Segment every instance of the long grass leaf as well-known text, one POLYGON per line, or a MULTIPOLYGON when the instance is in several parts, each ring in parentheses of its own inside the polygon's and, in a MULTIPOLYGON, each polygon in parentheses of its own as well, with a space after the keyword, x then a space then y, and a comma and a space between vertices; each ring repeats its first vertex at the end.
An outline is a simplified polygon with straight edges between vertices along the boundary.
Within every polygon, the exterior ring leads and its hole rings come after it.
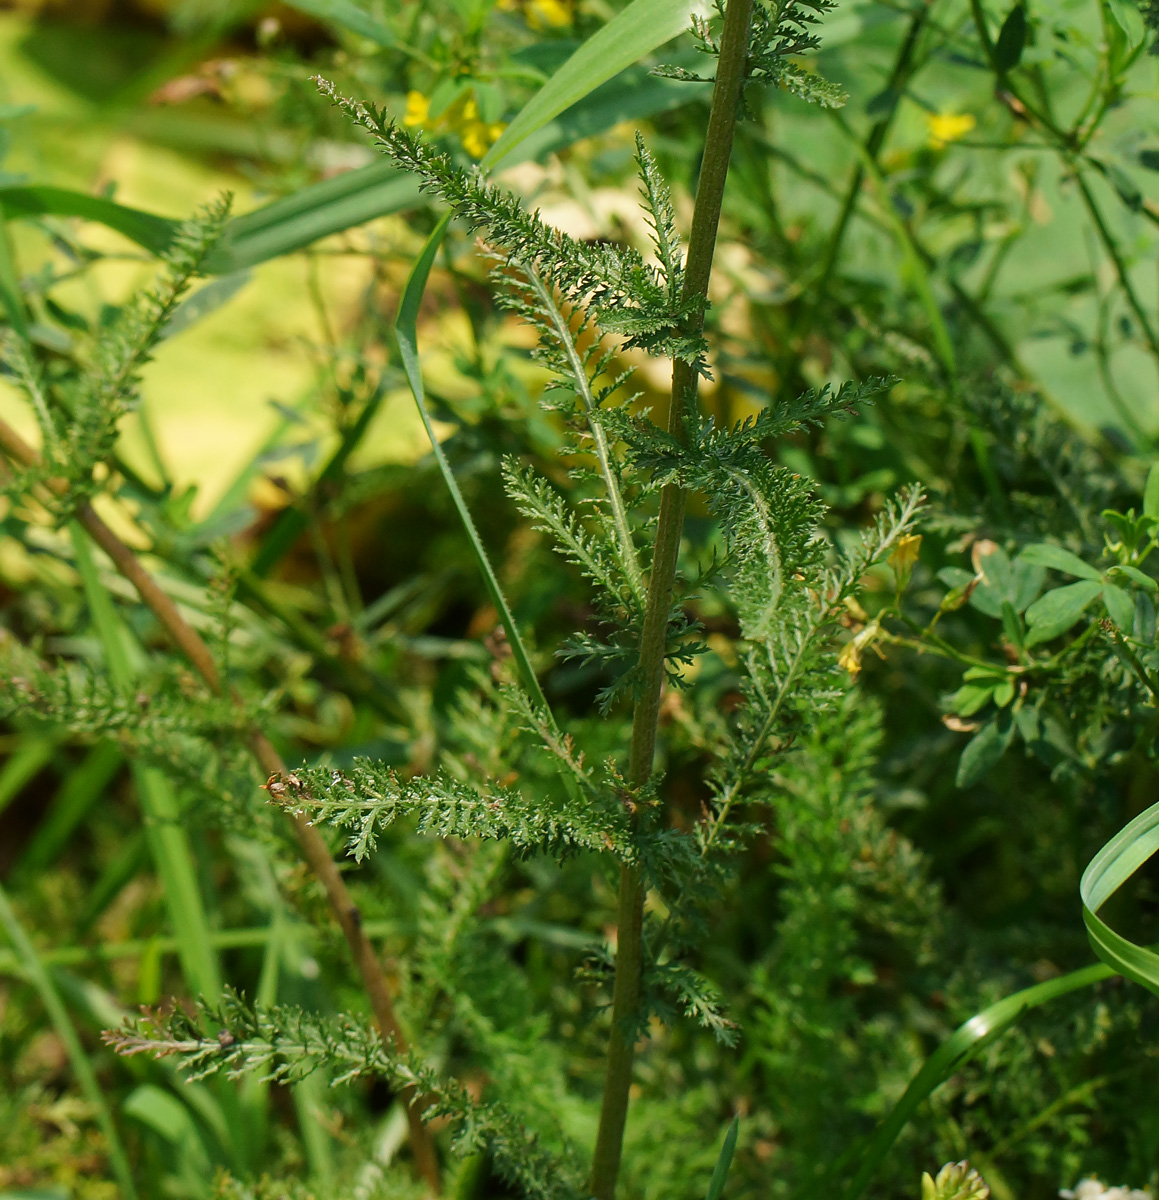
POLYGON ((448 213, 436 225, 410 273, 400 301, 395 330, 404 372, 429 439, 435 459, 469 540, 491 601, 500 617, 523 685, 541 711, 549 712, 548 706, 506 599, 453 472, 434 430, 426 401, 420 360, 417 347, 417 321, 419 308, 430 271, 451 219, 448 213))
POLYGON ((1033 986, 1008 996, 974 1015, 945 1040, 925 1062, 889 1115, 879 1126, 868 1145, 859 1155, 859 1167, 844 1192, 844 1200, 857 1200, 862 1196, 895 1140, 923 1101, 987 1043, 1013 1025, 1027 1012, 1062 996, 1112 977, 1116 972, 1100 962, 1033 986))
POLYGON ((739 1129, 739 1118, 735 1115, 727 1130, 721 1150, 711 1178, 706 1200, 720 1200, 735 1151, 739 1129))
POLYGON ((0 202, 0 302, 14 330, 23 338, 28 337, 28 325, 24 302, 20 287, 20 283, 3 204, 0 202))
POLYGON ((57 1034, 65 1048, 78 1083, 92 1109, 99 1127, 107 1142, 110 1162, 123 1197, 127 1200, 135 1200, 136 1192, 128 1159, 116 1128, 107 1100, 64 1004, 11 906, 4 888, 0 885, 0 921, 21 963, 25 975, 37 991, 57 1034))
POLYGON ((686 29, 695 6, 690 0, 634 0, 582 44, 520 111, 482 160, 481 168, 488 169, 507 159, 521 142, 625 69, 686 29))
MULTIPOLYGON (((204 266, 207 274, 230 274, 301 249, 320 239, 425 202, 414 180, 386 161, 377 161, 307 187, 232 220, 204 266)), ((517 117, 525 126, 517 154, 510 139, 502 154, 507 166, 530 156, 564 148, 579 139, 597 134, 626 119, 639 119, 703 96, 703 85, 677 84, 635 76, 608 83, 622 68, 618 66, 598 79, 561 108, 543 107, 543 91, 531 100, 533 119, 517 117)), ((181 222, 69 189, 44 185, 0 186, 0 203, 13 218, 48 215, 80 217, 110 227, 156 256, 167 250, 181 222)), ((648 46, 623 60, 623 65, 631 64, 655 46, 648 46)), ((619 63, 623 55, 609 56, 608 61, 619 63)), ((688 0, 682 0, 683 10, 688 11, 688 0)))
POLYGON ((1154 950, 1135 944, 1114 931, 1097 915, 1100 908, 1159 848, 1159 802, 1136 817, 1098 852, 1085 870, 1080 883, 1083 916, 1091 944, 1097 954, 1110 968, 1159 994, 1159 957, 1154 950))
MULTIPOLYGON (((187 981, 193 990, 208 998, 216 998, 222 992, 222 980, 216 953, 212 944, 189 838, 180 824, 180 809, 170 781, 158 770, 133 761, 132 770, 146 822, 146 834, 162 883, 168 915, 178 940, 179 956, 187 981)), ((127 632, 117 615, 111 598, 101 581, 86 536, 77 524, 70 526, 76 562, 92 618, 105 652, 109 674, 115 686, 124 691, 131 686, 134 673, 126 642, 127 632)))
POLYGON ((324 23, 336 25, 371 41, 383 48, 392 48, 399 41, 384 23, 346 0, 286 0, 287 7, 312 17, 324 23))
POLYGON ((16 870, 25 878, 50 866, 117 774, 123 761, 122 755, 113 744, 106 742, 92 748, 80 764, 71 769, 51 802, 47 813, 16 863, 16 870))
POLYGON ((181 222, 121 205, 113 201, 64 188, 38 185, 0 187, 0 202, 9 216, 35 216, 40 215, 73 216, 96 222, 115 230, 155 255, 163 254, 171 243, 181 222))
POLYGON ((52 759, 56 744, 52 739, 40 738, 25 738, 0 769, 0 813, 5 809, 29 781, 37 775, 52 759))

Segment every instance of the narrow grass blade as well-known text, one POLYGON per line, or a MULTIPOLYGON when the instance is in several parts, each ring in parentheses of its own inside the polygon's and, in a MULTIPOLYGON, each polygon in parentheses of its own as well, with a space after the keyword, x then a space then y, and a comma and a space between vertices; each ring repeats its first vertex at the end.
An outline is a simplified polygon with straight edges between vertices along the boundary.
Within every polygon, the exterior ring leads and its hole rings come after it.
POLYGON ((26 977, 36 989, 68 1056, 78 1084, 92 1108, 99 1127, 107 1142, 111 1166, 125 1200, 135 1200, 136 1193, 129 1162, 119 1136, 107 1101, 66 1009, 50 978, 12 909, 5 890, 0 885, 0 921, 21 962, 26 977))
POLYGON ((714 1168, 707 1194, 706 1200, 720 1200, 735 1151, 739 1129, 739 1118, 735 1115, 727 1130, 718 1160, 714 1168))
MULTIPOLYGON (((171 784, 159 770, 136 762, 131 764, 145 818, 146 835, 161 878, 169 918, 178 940, 180 961, 191 989, 213 1000, 222 992, 222 980, 198 883, 196 867, 187 834, 181 826, 179 805, 171 784)), ((76 562, 93 621, 105 651, 107 667, 114 685, 124 691, 132 685, 133 671, 126 644, 127 633, 115 610, 113 602, 100 580, 87 538, 77 524, 70 526, 76 562)))
POLYGON ((52 740, 41 738, 24 738, 16 750, 5 762, 0 772, 0 813, 5 809, 31 779, 35 777, 52 758, 57 744, 52 740))
POLYGON ((28 337, 28 325, 24 302, 19 283, 19 277, 3 206, 0 202, 0 301, 14 330, 23 338, 28 337))
POLYGON ((179 225, 177 221, 121 205, 113 201, 64 188, 37 185, 0 187, 0 202, 9 216, 30 216, 41 215, 74 216, 100 223, 117 231, 155 255, 161 255, 169 246, 179 225))
POLYGON ((889 1115, 881 1124, 860 1157, 858 1169, 845 1190, 844 1200, 856 1200, 863 1195, 896 1138, 924 1100, 988 1042, 1016 1023, 1026 1012, 1067 994, 1112 977, 1116 972, 1104 964, 1094 964, 1015 993, 976 1014, 958 1028, 925 1062, 889 1115))
POLYGON ((302 248, 326 236, 360 225, 371 219, 414 207, 422 198, 415 179, 382 160, 310 186, 252 212, 231 219, 222 238, 206 260, 205 269, 208 274, 229 274, 302 248))
POLYGON ((447 214, 437 224, 412 269, 400 301, 395 330, 404 370, 439 468, 470 542, 489 595, 504 628, 523 685, 537 706, 546 714, 550 711, 507 602, 451 468, 435 433, 426 404, 421 365, 417 348, 417 320, 419 308, 433 262, 452 218, 447 214))
POLYGON ((479 164, 485 171, 507 159, 522 141, 626 68, 630 66, 659 46, 677 36, 688 27, 694 6, 691 0, 634 0, 580 46, 560 69, 553 74, 517 115, 479 164))
POLYGON ((87 893, 84 907, 78 919, 75 932, 78 937, 85 937, 113 901, 136 875, 148 865, 148 849, 143 832, 138 830, 128 836, 87 893))
POLYGON ((1107 901, 1159 848, 1159 802, 1136 817, 1098 852, 1085 870, 1080 883, 1083 916, 1089 939, 1096 953, 1111 969, 1159 994, 1159 957, 1154 950, 1135 944, 1114 931, 1098 917, 1098 911, 1107 901))
MULTIPOLYGON (((228 222, 224 235, 205 263, 206 274, 227 275, 300 249, 324 237, 424 203, 416 182, 386 161, 378 161, 312 185, 228 222)), ((501 155, 508 166, 531 155, 559 149, 600 132, 625 119, 644 117, 704 95, 703 86, 632 77, 609 86, 608 92, 587 96, 664 40, 680 32, 690 7, 687 0, 646 0, 652 7, 680 8, 681 20, 669 22, 670 34, 640 48, 608 55, 603 65, 584 74, 580 85, 572 85, 559 108, 547 92, 572 60, 533 99, 507 130, 516 127, 520 143, 542 129, 544 136, 516 149, 514 137, 508 138, 501 155)), ((180 222, 65 188, 40 185, 0 187, 0 202, 11 217, 44 215, 73 216, 105 224, 156 256, 167 250, 180 222)), ((503 143, 502 137, 484 161, 492 166, 500 160, 493 151, 503 143)), ((604 33, 629 14, 627 9, 600 32, 604 33)))
POLYGON ((123 761, 122 754, 110 743, 103 743, 90 750, 81 763, 71 770, 53 798, 47 813, 16 864, 16 870, 26 877, 48 868, 63 849, 74 832, 103 794, 119 770, 123 761))

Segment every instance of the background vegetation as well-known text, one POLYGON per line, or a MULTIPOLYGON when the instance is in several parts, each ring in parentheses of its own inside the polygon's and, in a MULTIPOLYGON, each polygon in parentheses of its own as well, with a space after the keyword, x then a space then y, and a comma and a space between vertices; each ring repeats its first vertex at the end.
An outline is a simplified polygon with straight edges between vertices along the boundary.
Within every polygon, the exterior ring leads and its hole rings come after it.
MULTIPOLYGON (((716 348, 702 403, 723 425, 842 379, 897 378, 870 406, 768 445, 768 455, 816 485, 830 538, 847 542, 906 483, 925 489, 921 553, 899 602, 896 571, 876 570, 849 614, 843 695, 797 734, 748 850, 712 910, 696 966, 728 1000, 735 1047, 683 1020, 656 1027, 638 1065, 621 1192, 643 1198, 703 1195, 729 1118, 742 1115, 729 1197, 836 1195, 920 1064, 961 1021, 1003 996, 1089 964, 1078 879, 1097 849, 1156 798, 1152 584, 1108 573, 1116 563, 1149 575, 1159 487, 1145 485, 1159 435, 1159 124, 1149 11, 1126 0, 1040 0, 1021 6, 925 0, 844 4, 824 17, 809 65, 849 95, 844 108, 811 107, 787 91, 750 92, 727 190, 708 320, 716 348), (1094 588, 1070 613, 1031 607, 1069 572, 1094 588), (1071 561, 1024 549, 1046 543, 1079 556, 1071 561), (1124 617, 1114 579, 1132 585, 1124 617)), ((181 774, 142 766, 131 752, 156 700, 199 694, 131 588, 33 499, 8 497, 0 537, 4 645, 112 677, 128 696, 119 731, 39 719, 6 656, 0 799, 0 879, 9 949, 0 947, 0 1195, 118 1195, 118 1144, 142 1195, 367 1196, 416 1192, 399 1095, 384 1084, 183 1082, 165 1060, 117 1059, 98 1037, 136 1005, 236 989, 322 1014, 366 1006, 325 902, 226 751, 232 717, 208 718, 181 774)), ((128 539, 147 537, 151 566, 236 679, 287 762, 342 767, 364 754, 411 773, 445 761, 468 772, 503 763, 513 731, 493 724, 487 699, 507 664, 504 642, 403 377, 392 330, 401 287, 437 215, 410 185, 362 175, 342 217, 304 223, 273 248, 237 236, 158 346, 93 506, 128 539)), ((601 0, 432 0, 409 4, 143 2, 18 8, 0 14, 0 188, 7 311, 62 379, 156 270, 147 228, 135 242, 93 220, 36 210, 24 185, 53 185, 178 219, 229 189, 241 214, 329 179, 339 190, 377 158, 309 76, 376 103, 467 159, 480 157, 540 83, 621 6, 601 0)), ((440 1030, 422 1049, 472 1091, 525 1089, 582 1145, 593 1139, 608 993, 596 960, 615 916, 614 879, 582 855, 562 865, 424 837, 401 823, 346 877, 412 1020, 440 1030)), ((999 1199, 1049 1197, 1086 1175, 1159 1187, 1155 998, 1134 983, 1105 977, 1033 1011, 952 1074, 915 1113, 871 1185, 880 1196, 914 1196, 919 1172, 969 1156, 999 1199)), ((552 657, 562 637, 593 617, 584 583, 513 510, 498 481, 504 453, 548 465, 561 437, 524 329, 492 300, 474 238, 452 227, 418 315, 424 372, 439 434, 533 651, 548 697, 590 747, 623 745, 628 716, 593 714, 603 667, 552 657)), ((707 88, 648 75, 645 62, 542 130, 501 180, 568 234, 647 246, 633 159, 639 127, 675 190, 676 219, 687 228, 707 110, 707 88)), ((668 820, 681 830, 698 820, 715 714, 735 710, 737 622, 707 596, 688 605, 709 649, 664 703, 668 820)), ((1154 877, 1143 870, 1112 914, 1138 943, 1156 941, 1154 877)), ((492 1155, 469 1157, 451 1181, 461 1195, 507 1195, 492 1155)), ((712 511, 692 503, 684 556, 705 561, 718 535, 712 511)), ((624 351, 646 406, 668 387, 664 364, 624 351)), ((8 379, 0 379, 0 416, 35 441, 37 424, 8 379)), ((688 37, 655 58, 695 68, 688 37)))

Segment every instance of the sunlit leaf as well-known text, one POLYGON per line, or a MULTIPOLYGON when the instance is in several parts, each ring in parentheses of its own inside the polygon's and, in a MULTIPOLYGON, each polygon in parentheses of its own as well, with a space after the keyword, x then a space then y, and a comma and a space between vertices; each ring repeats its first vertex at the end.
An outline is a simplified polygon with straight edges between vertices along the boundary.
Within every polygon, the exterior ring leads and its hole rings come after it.
POLYGON ((1025 547, 1020 557, 1026 561, 1047 567, 1080 578, 1098 581, 1102 580, 1101 573, 1078 556, 1063 548, 1045 543, 1037 543, 1025 547))
POLYGON ((1055 589, 1044 594, 1027 611, 1027 618, 1030 628, 1026 645, 1032 646, 1052 639, 1069 630, 1081 617, 1085 609, 1103 591, 1102 581, 1083 580, 1076 583, 1055 589))
POLYGON ((587 40, 544 85, 511 122, 481 162, 483 169, 492 168, 509 157, 518 144, 610 79, 686 29, 695 6, 693 0, 635 0, 587 40))

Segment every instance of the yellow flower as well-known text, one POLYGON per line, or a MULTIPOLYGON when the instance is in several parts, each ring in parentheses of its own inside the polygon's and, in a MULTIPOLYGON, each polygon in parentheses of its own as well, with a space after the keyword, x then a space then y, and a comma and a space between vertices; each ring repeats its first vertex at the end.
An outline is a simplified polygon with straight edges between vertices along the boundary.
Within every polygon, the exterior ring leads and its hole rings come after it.
POLYGON ((838 663, 841 668, 847 670, 854 680, 861 669, 861 650, 855 638, 845 645, 839 656, 838 663))
POLYGON ((897 545, 888 560, 889 565, 894 569, 899 590, 903 589, 908 583, 914 567, 918 560, 922 539, 921 535, 904 535, 899 540, 897 545))
POLYGON ((419 92, 412 90, 407 94, 406 108, 402 123, 407 126, 415 126, 422 125, 428 119, 430 108, 430 99, 419 92))
POLYGON ((855 680, 861 668, 862 653, 878 636, 882 632, 879 620, 875 619, 852 638, 843 648, 839 656, 838 665, 849 672, 851 678, 855 680))
POLYGON ((971 114, 951 114, 927 115, 926 119, 930 134, 929 144, 936 149, 942 149, 949 143, 963 137, 975 127, 977 119, 971 114))
POLYGON ((566 0, 528 0, 526 11, 528 24, 534 29, 542 29, 548 27, 563 27, 571 24, 572 20, 571 4, 566 0))

